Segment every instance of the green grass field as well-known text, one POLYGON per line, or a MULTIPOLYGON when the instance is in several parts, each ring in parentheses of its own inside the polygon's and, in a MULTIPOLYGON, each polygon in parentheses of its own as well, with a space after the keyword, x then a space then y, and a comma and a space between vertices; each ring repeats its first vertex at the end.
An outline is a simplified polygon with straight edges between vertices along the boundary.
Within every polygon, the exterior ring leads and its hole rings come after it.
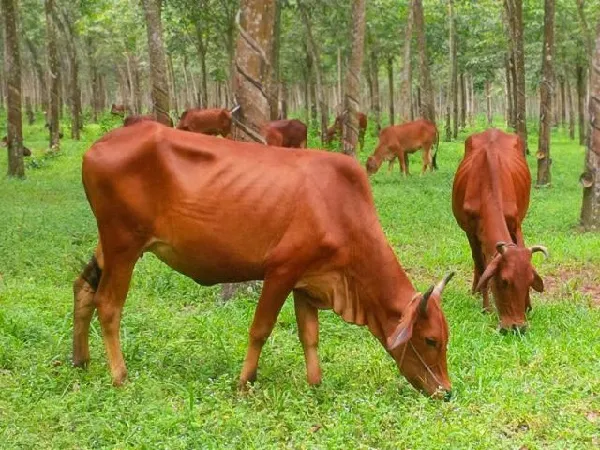
MULTIPOLYGON (((71 368, 72 283, 96 243, 95 224, 80 182, 81 155, 98 136, 119 122, 106 117, 101 125, 87 125, 81 143, 63 139, 60 155, 44 157, 47 136, 41 118, 25 131, 25 143, 35 152, 24 181, 6 179, 6 158, 3 150, 0 163, 0 448, 262 448, 567 449, 600 447, 600 234, 582 233, 577 227, 582 198, 578 178, 583 166, 583 148, 570 141, 564 132, 553 133, 553 187, 532 191, 531 206, 523 228, 527 244, 542 244, 550 248, 550 260, 535 255, 535 263, 549 290, 533 296, 529 332, 524 336, 502 336, 496 331, 497 317, 480 313, 480 298, 470 295, 472 264, 467 240, 452 216, 450 199, 453 174, 462 155, 464 138, 473 130, 466 130, 456 142, 440 144, 438 172, 419 177, 420 155, 412 156, 412 176, 405 179, 397 171, 388 175, 386 165, 371 181, 382 225, 399 258, 417 287, 422 290, 452 269, 458 273, 444 293, 444 309, 450 326, 449 367, 455 398, 448 403, 436 402, 419 395, 399 374, 393 362, 366 329, 348 325, 331 312, 322 312, 320 353, 324 377, 322 386, 313 389, 306 384, 303 354, 297 336, 292 301, 287 302, 260 361, 259 380, 247 394, 237 393, 236 384, 246 348, 247 333, 258 295, 250 292, 226 304, 219 303, 218 287, 204 288, 168 268, 149 253, 137 264, 122 323, 122 343, 130 380, 122 389, 112 388, 97 320, 92 321, 91 344, 92 360, 88 371, 71 368)), ((369 134, 361 162, 374 147, 377 139, 369 134)), ((534 154, 537 144, 533 135, 530 144, 534 154)), ((534 157, 528 159, 534 171, 534 157)))

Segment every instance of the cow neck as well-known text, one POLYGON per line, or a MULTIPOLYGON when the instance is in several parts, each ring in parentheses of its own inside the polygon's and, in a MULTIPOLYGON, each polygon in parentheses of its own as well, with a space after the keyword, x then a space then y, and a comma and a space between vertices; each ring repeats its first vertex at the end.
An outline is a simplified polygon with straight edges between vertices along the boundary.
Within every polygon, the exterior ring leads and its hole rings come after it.
POLYGON ((371 279, 375 281, 369 290, 371 300, 368 305, 368 326, 371 332, 377 337, 384 340, 388 336, 392 334, 411 300, 416 293, 415 289, 389 245, 377 263, 369 268, 372 273, 371 279))
POLYGON ((482 183, 482 211, 479 238, 483 245, 483 251, 485 256, 488 261, 496 254, 496 244, 501 241, 508 242, 512 242, 512 238, 509 232, 504 215, 503 208, 503 199, 499 176, 499 172, 498 156, 491 150, 485 153, 487 174, 485 174, 490 183, 482 183))

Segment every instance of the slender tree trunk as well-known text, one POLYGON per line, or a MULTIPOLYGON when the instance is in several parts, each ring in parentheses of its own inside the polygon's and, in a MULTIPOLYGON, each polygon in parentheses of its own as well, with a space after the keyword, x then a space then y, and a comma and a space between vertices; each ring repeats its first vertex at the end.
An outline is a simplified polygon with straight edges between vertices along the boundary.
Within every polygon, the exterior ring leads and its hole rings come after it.
POLYGON ((91 103, 92 111, 92 118, 93 122, 97 122, 98 118, 100 98, 101 93, 100 90, 100 83, 97 65, 93 43, 93 40, 89 35, 86 42, 88 61, 90 72, 90 78, 92 93, 91 103))
POLYGON ((25 98, 25 103, 26 115, 28 119, 28 123, 29 125, 33 125, 35 121, 35 117, 32 105, 31 97, 27 96, 25 98))
POLYGON ((281 119, 287 119, 288 115, 288 95, 289 97, 288 88, 288 84, 284 79, 281 83, 281 119))
POLYGON ((18 34, 18 12, 16 0, 2 0, 1 5, 1 11, 4 17, 5 35, 5 60, 7 71, 7 105, 8 109, 7 126, 8 164, 8 176, 23 178, 25 174, 24 170, 23 155, 22 132, 21 64, 18 34))
POLYGON ((585 83, 585 70, 582 64, 578 63, 576 67, 576 84, 578 103, 578 113, 579 135, 579 145, 585 145, 586 139, 585 114, 585 90, 586 92, 585 83))
POLYGON ((583 194, 583 200, 581 212, 581 224, 587 230, 600 230, 600 23, 597 29, 597 34, 595 44, 595 49, 591 58, 590 71, 590 99, 589 103, 590 133, 585 156, 585 168, 580 180, 584 187, 583 194))
POLYGON ((576 0, 577 6, 577 10, 579 18, 583 33, 584 44, 586 49, 586 54, 591 61, 592 58, 592 54, 594 50, 594 46, 593 37, 587 22, 586 17, 584 0, 576 0))
POLYGON ((380 97, 379 76, 379 64, 377 52, 372 49, 371 48, 369 64, 370 74, 372 80, 373 98, 373 110, 375 117, 376 133, 379 134, 381 127, 381 101, 380 97))
POLYGON ((56 27, 54 23, 54 12, 55 4, 54 0, 45 0, 45 11, 46 19, 48 52, 50 87, 50 100, 48 120, 50 132, 50 147, 51 151, 59 151, 59 126, 60 102, 60 68, 58 58, 58 54, 56 38, 56 27))
POLYGON ((203 108, 208 108, 208 94, 207 79, 206 56, 206 51, 204 41, 202 24, 199 20, 195 21, 196 37, 196 43, 200 65, 201 71, 200 104, 199 106, 203 108))
POLYGON ((467 97, 466 90, 467 90, 464 72, 461 71, 459 79, 460 101, 461 106, 460 111, 460 130, 464 130, 466 126, 467 104, 467 97))
MULTIPOLYGON (((2 60, 2 64, 0 64, 0 110, 3 110, 5 107, 5 101, 7 96, 5 91, 6 89, 5 81, 7 73, 5 73, 6 69, 5 65, 6 63, 4 59, 5 55, 5 40, 4 31, 5 27, 4 22, 4 18, 3 14, 0 14, 0 59, 2 60)), ((0 5, 0 13, 2 10, 1 3, 0 5)))
POLYGON ((565 79, 566 84, 567 98, 569 114, 569 137, 571 140, 575 140, 575 114, 573 101, 572 90, 568 76, 566 76, 565 79))
POLYGON ((353 0, 352 21, 353 26, 351 56, 350 54, 349 64, 346 75, 344 105, 343 135, 342 144, 342 149, 343 153, 356 157, 356 145, 358 141, 359 134, 358 123, 358 115, 360 108, 360 82, 361 68, 363 56, 365 25, 365 8, 366 0, 353 0))
MULTIPOLYGON (((272 62, 271 81, 270 85, 271 89, 270 94, 270 116, 271 120, 277 120, 279 116, 279 93, 280 63, 279 58, 280 50, 281 28, 281 7, 280 2, 275 1, 275 12, 273 29, 272 50, 271 58, 272 62)), ((326 102, 323 96, 323 92, 320 77, 320 59, 314 59, 315 71, 319 72, 317 83, 317 88, 320 94, 320 102, 326 102)), ((311 35, 310 39, 314 49, 314 42, 311 35)), ((323 114, 323 103, 321 105, 321 114, 323 114)), ((325 126, 326 128, 327 119, 325 119, 325 126)))
POLYGON ((176 85, 172 56, 172 53, 170 53, 167 59, 167 84, 169 87, 169 95, 171 103, 170 104, 174 112, 177 117, 179 116, 179 107, 177 94, 179 91, 176 85))
POLYGON ((395 108, 394 107, 394 83, 393 62, 393 58, 389 57, 387 60, 388 84, 389 92, 389 121, 390 125, 394 125, 395 108))
POLYGON ((62 32, 66 43, 66 51, 68 59, 69 71, 69 83, 68 87, 69 97, 69 104, 71 112, 71 139, 80 140, 80 132, 82 128, 81 107, 81 94, 78 77, 79 73, 79 67, 76 49, 75 36, 75 31, 72 26, 71 20, 66 15, 64 11, 59 15, 58 10, 56 15, 55 20, 62 32))
POLYGON ((132 72, 134 89, 133 93, 135 109, 139 115, 143 113, 142 87, 141 84, 139 64, 138 56, 133 56, 131 60, 132 72))
POLYGON ((414 8, 413 13, 415 30, 417 35, 419 49, 420 71, 421 99, 421 113, 422 117, 435 123, 436 119, 434 97, 433 87, 430 74, 426 43, 426 34, 423 9, 422 0, 413 0, 413 4, 414 8))
POLYGON ((552 160, 550 156, 550 135, 552 123, 552 101, 554 86, 553 60, 554 50, 554 21, 555 9, 554 0, 545 0, 544 29, 544 40, 542 70, 542 81, 540 89, 540 125, 538 151, 536 156, 538 161, 537 180, 537 186, 545 186, 551 184, 551 168, 552 160))
POLYGON ((493 118, 492 112, 491 97, 490 86, 491 84, 489 80, 486 80, 485 84, 486 104, 486 106, 487 126, 490 127, 492 126, 493 118))
MULTIPOLYGON (((447 115, 450 116, 450 110, 451 112, 453 125, 450 132, 450 126, 447 125, 447 139, 449 140, 457 138, 458 132, 458 81, 457 58, 457 44, 456 23, 454 11, 454 4, 453 0, 449 0, 448 4, 449 24, 449 53, 450 65, 449 96, 447 110, 447 115)), ((447 119, 447 124, 451 121, 449 117, 447 119)))
POLYGON ((301 16, 306 28, 308 49, 316 83, 316 96, 315 103, 319 103, 320 118, 321 140, 322 145, 325 145, 329 113, 322 80, 321 71, 320 53, 316 43, 313 38, 311 23, 306 6, 301 2, 300 7, 301 16))
POLYGON ((38 50, 32 40, 25 36, 25 42, 30 53, 32 58, 32 62, 38 82, 40 89, 40 94, 42 101, 42 107, 43 111, 47 112, 48 104, 48 96, 46 84, 45 75, 44 69, 41 62, 44 61, 40 58, 38 50))
POLYGON ((338 107, 342 105, 343 94, 343 90, 342 85, 343 85, 342 76, 342 62, 341 49, 342 48, 338 47, 337 52, 337 71, 338 80, 337 78, 338 86, 338 91, 339 105, 335 106, 338 107))
MULTIPOLYGON (((235 58, 235 70, 233 83, 236 100, 240 108, 234 115, 234 135, 237 140, 251 142, 256 141, 265 143, 260 134, 260 127, 269 121, 270 117, 269 88, 271 77, 271 60, 272 52, 271 48, 273 28, 275 16, 275 0, 241 0, 240 13, 236 22, 239 32, 237 40, 235 58)), ((247 286, 247 283, 236 284, 228 283, 223 285, 221 295, 223 301, 232 298, 240 287, 247 286)))
POLYGON ((167 71, 162 33, 160 10, 160 4, 159 0, 142 0, 146 23, 150 64, 150 71, 152 86, 152 97, 153 111, 156 116, 158 121, 167 125, 171 123, 170 114, 170 101, 167 80, 167 71))
POLYGON ((506 111, 507 119, 507 126, 513 128, 514 128, 514 114, 513 93, 512 78, 510 64, 510 58, 507 54, 505 57, 505 66, 506 88, 507 112, 506 111))
POLYGON ((412 31, 414 5, 412 4, 413 0, 409 0, 407 21, 406 23, 404 37, 404 45, 402 66, 400 86, 400 103, 401 107, 400 112, 400 122, 403 123, 413 120, 412 103, 411 51, 412 31))
POLYGON ((563 128, 566 126, 566 107, 567 109, 566 100, 566 96, 565 77, 562 75, 559 77, 561 106, 560 115, 560 123, 563 128))
POLYGON ((511 28, 511 37, 513 41, 513 47, 515 55, 516 73, 516 132, 523 139, 526 154, 529 154, 527 138, 526 111, 526 98, 525 67, 523 29, 523 13, 522 0, 505 0, 505 6, 507 4, 509 21, 511 28))

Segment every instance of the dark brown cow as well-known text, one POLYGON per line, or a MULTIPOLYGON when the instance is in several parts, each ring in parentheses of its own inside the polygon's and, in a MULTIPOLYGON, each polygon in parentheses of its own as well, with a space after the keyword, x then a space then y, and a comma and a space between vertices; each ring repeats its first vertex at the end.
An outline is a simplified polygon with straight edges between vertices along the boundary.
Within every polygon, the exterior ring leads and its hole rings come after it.
POLYGON ((488 285, 490 281, 500 319, 501 330, 513 329, 523 331, 526 327, 526 310, 530 309, 529 288, 543 292, 543 281, 534 269, 531 262, 533 252, 540 251, 547 255, 546 248, 539 246, 525 247, 521 226, 528 209, 530 194, 531 177, 523 152, 523 143, 518 136, 495 129, 490 129, 481 133, 471 135, 466 141, 464 157, 457 171, 454 181, 452 201, 454 214, 458 223, 467 235, 471 247, 474 264, 473 292, 481 291, 483 295, 483 308, 489 311, 488 285))
POLYGON ((317 354, 319 309, 332 309, 347 322, 367 326, 396 362, 398 368, 414 387, 436 397, 447 395, 451 389, 446 362, 448 328, 441 306, 441 293, 450 275, 424 294, 417 292, 401 267, 379 224, 367 178, 353 157, 319 151, 274 152, 267 146, 187 133, 145 121, 134 127, 117 128, 102 138, 83 156, 82 177, 85 191, 98 224, 99 242, 95 255, 74 284, 74 365, 85 366, 89 359, 88 333, 93 311, 97 308, 114 385, 121 385, 127 377, 119 339, 120 319, 134 265, 144 252, 151 252, 171 267, 204 285, 252 280, 265 280, 249 334, 249 347, 240 378, 240 388, 256 378, 259 356, 289 293, 293 292, 299 335, 305 353, 308 383, 319 384, 322 378, 317 354))
POLYGON ((262 136, 265 138, 267 145, 280 147, 293 148, 305 148, 307 141, 307 126, 302 122, 293 118, 292 120, 282 120, 272 121, 262 127, 261 132, 262 136))
MULTIPOLYGON (((23 151, 23 155, 24 157, 28 157, 32 154, 31 150, 24 146, 22 147, 23 151)), ((1 141, 3 147, 8 145, 8 140, 7 136, 4 136, 1 141)))
MULTIPOLYGON (((342 124, 344 116, 342 115, 338 115, 335 120, 333 125, 327 129, 326 136, 326 143, 331 143, 335 139, 339 139, 342 134, 342 124)), ((362 151, 364 147, 364 137, 366 132, 367 124, 367 116, 363 113, 358 112, 359 128, 359 140, 360 150, 362 151)))
POLYGON ((231 112, 226 109, 202 109, 197 108, 186 110, 182 115, 178 124, 177 128, 181 130, 216 136, 220 135, 226 138, 231 138, 231 131, 232 123, 231 112))
POLYGON ((393 163, 397 157, 400 162, 401 172, 407 175, 409 173, 406 155, 415 152, 421 148, 423 151, 423 160, 422 173, 425 173, 428 166, 432 170, 437 167, 436 160, 439 137, 436 125, 428 120, 420 119, 415 121, 393 126, 389 126, 381 130, 379 137, 379 143, 374 152, 367 160, 366 168, 369 175, 376 173, 383 162, 384 161, 389 161, 388 171, 391 172, 393 168, 393 163), (430 151, 435 142, 436 146, 436 151, 432 159, 430 151))
POLYGON ((119 115, 123 117, 125 116, 126 110, 126 106, 122 104, 118 104, 118 105, 113 103, 111 106, 111 114, 115 115, 119 115))
MULTIPOLYGON (((157 118, 155 114, 148 114, 146 115, 132 115, 125 118, 123 125, 125 127, 129 126, 145 121, 151 121, 161 123, 157 118)), ((169 123, 162 125, 166 125, 170 127, 174 127, 173 126, 172 118, 168 117, 169 123)))

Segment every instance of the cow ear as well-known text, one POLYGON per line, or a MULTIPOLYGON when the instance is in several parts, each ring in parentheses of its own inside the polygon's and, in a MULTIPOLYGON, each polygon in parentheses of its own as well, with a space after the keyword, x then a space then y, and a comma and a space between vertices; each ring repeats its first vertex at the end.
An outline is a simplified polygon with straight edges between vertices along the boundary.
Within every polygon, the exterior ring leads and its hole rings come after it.
POLYGON ((489 281, 498 269, 499 265, 502 255, 498 254, 490 263, 482 275, 476 287, 472 293, 478 292, 482 292, 486 289, 489 281))
POLYGON ((542 279, 536 271, 534 269, 533 273, 534 277, 532 285, 532 287, 535 291, 540 292, 544 292, 544 284, 542 279))
POLYGON ((391 351, 400 345, 406 343, 412 336, 413 330, 413 326, 417 319, 418 315, 418 307, 420 302, 414 301, 409 304, 408 310, 402 318, 400 322, 394 331, 386 340, 386 348, 391 351))

